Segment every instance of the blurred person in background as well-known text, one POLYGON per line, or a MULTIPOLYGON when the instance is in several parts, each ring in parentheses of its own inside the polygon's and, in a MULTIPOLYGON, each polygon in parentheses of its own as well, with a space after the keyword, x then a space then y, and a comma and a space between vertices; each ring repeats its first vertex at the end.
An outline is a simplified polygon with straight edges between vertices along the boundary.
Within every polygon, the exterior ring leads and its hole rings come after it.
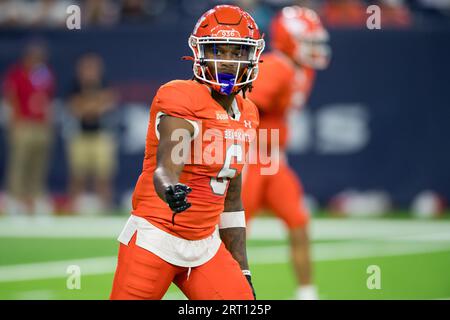
MULTIPOLYGON (((261 175, 261 168, 272 167, 272 163, 264 164, 260 163, 248 165, 244 172, 243 187, 243 200, 246 211, 247 220, 253 218, 261 209, 265 208, 270 210, 285 223, 289 231, 292 261, 299 286, 296 292, 296 299, 307 300, 318 299, 317 290, 313 283, 309 236, 308 231, 309 213, 304 202, 302 185, 298 177, 288 165, 285 154, 285 148, 288 140, 287 119, 290 108, 302 108, 311 91, 314 82, 316 70, 325 69, 329 64, 330 50, 327 44, 329 36, 316 13, 309 9, 296 6, 284 7, 279 14, 273 20, 271 26, 271 46, 273 51, 263 55, 259 74, 249 95, 250 99, 257 105, 260 113, 260 129, 268 130, 267 137, 271 137, 271 130, 279 130, 279 141, 271 141, 271 138, 267 138, 267 150, 272 150, 271 145, 279 142, 280 157, 279 162, 279 171, 273 175, 261 175)), ((259 135, 260 139, 259 143, 265 143, 264 139, 259 135)))
POLYGON ((114 108, 116 99, 114 92, 106 85, 104 77, 104 66, 102 58, 94 53, 89 53, 80 57, 76 65, 76 78, 73 90, 69 99, 70 111, 77 123, 77 130, 70 138, 68 149, 70 173, 69 194, 71 201, 70 209, 78 212, 84 209, 80 202, 81 196, 88 191, 88 186, 92 178, 95 192, 100 199, 100 210, 106 210, 111 209, 112 199, 112 182, 116 166, 116 150, 112 135, 105 127, 104 117, 114 108))
POLYGON ((51 212, 46 195, 46 182, 52 136, 52 103, 55 92, 55 78, 47 62, 47 48, 43 42, 35 40, 26 46, 22 59, 8 70, 4 82, 4 95, 6 103, 11 109, 10 123, 7 125, 8 141, 7 192, 6 210, 8 214, 15 215, 27 213, 32 214, 47 214, 51 212))

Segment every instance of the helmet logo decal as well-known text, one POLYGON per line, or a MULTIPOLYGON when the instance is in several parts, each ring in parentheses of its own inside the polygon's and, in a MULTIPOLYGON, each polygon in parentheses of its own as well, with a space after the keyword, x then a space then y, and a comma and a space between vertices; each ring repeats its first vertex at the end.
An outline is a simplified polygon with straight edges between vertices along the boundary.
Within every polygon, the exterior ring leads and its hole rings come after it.
POLYGON ((230 30, 226 30, 220 29, 222 30, 218 30, 218 32, 213 36, 220 37, 228 37, 239 38, 241 37, 240 33, 236 30, 232 29, 230 30))

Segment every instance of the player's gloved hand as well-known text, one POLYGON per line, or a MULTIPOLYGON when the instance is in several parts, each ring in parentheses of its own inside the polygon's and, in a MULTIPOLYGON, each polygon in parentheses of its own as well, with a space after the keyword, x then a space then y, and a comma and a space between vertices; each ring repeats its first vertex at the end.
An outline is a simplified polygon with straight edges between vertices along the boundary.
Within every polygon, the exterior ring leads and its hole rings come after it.
POLYGON ((250 285, 250 287, 251 287, 254 298, 256 301, 256 296, 255 292, 251 279, 251 275, 249 274, 245 274, 245 276, 250 285))
POLYGON ((175 215, 181 212, 186 210, 191 207, 191 203, 187 202, 187 196, 192 190, 191 188, 181 183, 176 183, 178 184, 168 186, 165 191, 165 199, 172 211, 173 211, 172 222, 174 224, 175 215))

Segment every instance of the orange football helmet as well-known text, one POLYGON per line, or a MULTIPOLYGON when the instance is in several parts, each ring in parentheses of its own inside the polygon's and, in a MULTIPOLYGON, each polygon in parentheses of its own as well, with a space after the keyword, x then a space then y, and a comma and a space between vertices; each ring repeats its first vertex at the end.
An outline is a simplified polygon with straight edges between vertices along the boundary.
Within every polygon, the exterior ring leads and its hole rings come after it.
POLYGON ((194 56, 193 72, 195 77, 209 86, 218 92, 226 95, 238 92, 256 79, 258 72, 258 64, 261 53, 264 49, 265 43, 253 18, 246 12, 236 6, 226 5, 219 5, 203 14, 196 24, 192 33, 189 39, 189 44, 194 56), (229 45, 239 48, 235 57, 228 55, 222 54, 220 47, 224 45, 229 45), (236 67, 235 72, 222 72, 218 70, 219 64, 224 64, 231 65, 236 67), (214 55, 205 54, 207 50, 214 55))
POLYGON ((271 24, 271 46, 287 55, 297 63, 315 69, 324 69, 328 66, 331 55, 331 50, 328 44, 329 38, 329 34, 323 26, 318 15, 313 10, 297 6, 290 6, 282 9, 273 20, 271 24))

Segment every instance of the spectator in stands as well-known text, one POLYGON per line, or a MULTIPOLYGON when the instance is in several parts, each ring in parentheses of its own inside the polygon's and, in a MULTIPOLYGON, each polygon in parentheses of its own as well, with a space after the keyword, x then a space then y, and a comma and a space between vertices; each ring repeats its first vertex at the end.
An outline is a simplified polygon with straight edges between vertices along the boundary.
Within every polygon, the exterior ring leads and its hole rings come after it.
POLYGON ((7 130, 9 146, 8 153, 7 180, 7 212, 12 215, 25 214, 48 214, 52 210, 48 205, 46 184, 47 172, 52 136, 52 103, 55 91, 55 78, 47 62, 47 48, 43 42, 35 40, 27 45, 22 60, 10 67, 6 75, 3 89, 6 103, 11 109, 11 115, 7 130))
POLYGON ((96 195, 100 196, 101 204, 99 210, 107 210, 111 208, 112 198, 112 179, 115 171, 116 163, 115 144, 111 135, 104 126, 104 119, 108 112, 112 110, 115 105, 115 96, 113 92, 106 84, 104 78, 103 62, 101 57, 93 52, 82 56, 78 61, 76 67, 76 78, 73 90, 69 98, 69 104, 71 113, 77 121, 79 130, 71 137, 68 148, 70 171, 69 191, 73 210, 80 212, 82 206, 79 201, 81 197, 88 189, 88 184, 92 178, 96 195))

